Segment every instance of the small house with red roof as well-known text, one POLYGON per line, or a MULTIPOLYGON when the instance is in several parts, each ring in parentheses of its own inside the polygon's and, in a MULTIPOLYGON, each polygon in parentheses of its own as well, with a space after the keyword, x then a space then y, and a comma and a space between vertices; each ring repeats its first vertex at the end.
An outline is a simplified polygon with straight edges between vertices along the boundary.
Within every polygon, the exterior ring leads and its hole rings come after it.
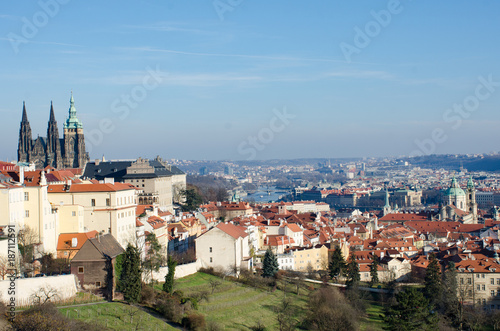
POLYGON ((221 268, 228 271, 233 274, 239 274, 240 270, 245 269, 252 269, 253 263, 250 251, 248 236, 244 227, 235 225, 230 223, 219 223, 217 226, 207 231, 196 239, 196 257, 203 267, 221 268))

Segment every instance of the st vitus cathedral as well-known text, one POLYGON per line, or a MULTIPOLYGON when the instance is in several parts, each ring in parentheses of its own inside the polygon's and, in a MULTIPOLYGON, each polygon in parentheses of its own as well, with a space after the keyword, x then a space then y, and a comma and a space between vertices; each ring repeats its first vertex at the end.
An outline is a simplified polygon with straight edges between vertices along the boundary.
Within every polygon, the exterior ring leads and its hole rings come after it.
POLYGON ((20 129, 18 147, 18 162, 34 162, 37 168, 45 168, 47 165, 58 169, 65 168, 83 168, 89 159, 89 155, 85 150, 85 146, 82 122, 77 119, 73 96, 71 94, 69 113, 69 117, 65 122, 63 128, 63 139, 59 138, 59 133, 54 114, 52 103, 51 104, 47 133, 47 137, 38 137, 32 140, 32 134, 29 122, 27 116, 26 107, 23 102, 23 111, 20 129))

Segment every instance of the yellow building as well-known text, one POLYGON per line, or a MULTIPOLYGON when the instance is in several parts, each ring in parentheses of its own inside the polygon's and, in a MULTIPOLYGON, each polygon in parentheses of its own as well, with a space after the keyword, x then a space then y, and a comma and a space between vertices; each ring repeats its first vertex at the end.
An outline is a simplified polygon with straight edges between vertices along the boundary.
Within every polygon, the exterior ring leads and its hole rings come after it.
POLYGON ((321 270, 325 270, 328 266, 328 248, 322 245, 321 247, 311 248, 298 249, 293 251, 294 263, 294 271, 306 272, 310 270, 315 270, 313 271, 321 270))

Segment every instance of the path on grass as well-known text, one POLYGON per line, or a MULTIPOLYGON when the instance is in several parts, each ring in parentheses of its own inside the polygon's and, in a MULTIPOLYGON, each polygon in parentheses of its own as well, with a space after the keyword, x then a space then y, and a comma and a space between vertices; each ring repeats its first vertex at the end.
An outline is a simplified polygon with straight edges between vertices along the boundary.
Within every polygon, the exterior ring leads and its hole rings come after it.
MULTIPOLYGON (((365 291, 367 291, 379 293, 389 293, 392 291, 385 289, 374 288, 364 287, 358 287, 358 289, 365 291)), ((316 280, 306 278, 304 281, 312 283, 321 284, 322 284, 325 282, 316 280)), ((348 287, 344 284, 341 284, 328 282, 327 284, 331 286, 340 287, 344 287, 342 288, 348 287)))

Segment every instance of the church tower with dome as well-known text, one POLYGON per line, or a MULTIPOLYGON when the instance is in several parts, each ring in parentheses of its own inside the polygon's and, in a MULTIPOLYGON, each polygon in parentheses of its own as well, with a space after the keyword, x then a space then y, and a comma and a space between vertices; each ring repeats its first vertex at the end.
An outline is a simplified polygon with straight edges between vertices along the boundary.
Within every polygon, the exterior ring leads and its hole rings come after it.
POLYGON ((477 220, 477 207, 475 187, 471 175, 467 184, 466 190, 462 189, 459 185, 454 175, 453 176, 450 187, 443 192, 443 203, 445 207, 448 206, 453 207, 462 212, 468 214, 472 216, 473 220, 477 220))

